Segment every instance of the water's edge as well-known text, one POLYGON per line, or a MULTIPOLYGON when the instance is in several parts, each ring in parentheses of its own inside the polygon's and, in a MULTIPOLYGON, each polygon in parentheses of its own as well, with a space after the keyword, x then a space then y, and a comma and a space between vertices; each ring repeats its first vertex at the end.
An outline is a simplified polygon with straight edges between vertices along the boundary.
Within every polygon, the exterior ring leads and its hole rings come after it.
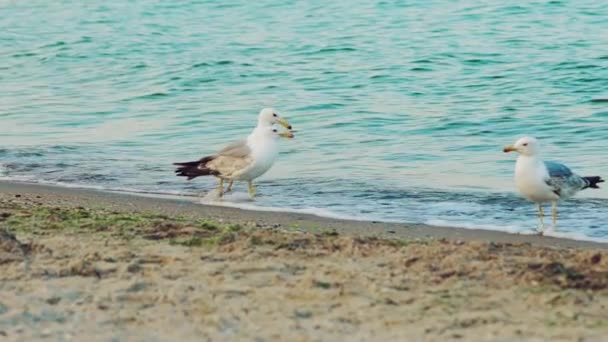
MULTIPOLYGON (((222 208, 232 208, 246 211, 283 214, 309 215, 325 219, 351 222, 417 225, 421 226, 471 231, 482 231, 496 233, 504 233, 509 235, 534 237, 538 236, 535 230, 519 230, 511 226, 499 226, 468 223, 438 219, 430 219, 422 222, 413 220, 388 220, 380 218, 361 217, 335 212, 321 208, 293 208, 256 205, 254 201, 249 200, 246 193, 228 194, 223 201, 218 201, 213 190, 203 197, 197 195, 156 192, 139 191, 131 189, 110 189, 97 186, 90 186, 79 184, 59 184, 50 182, 17 180, 0 177, 0 184, 4 183, 17 185, 50 187, 60 190, 79 190, 139 197, 144 198, 176 200, 203 206, 208 206, 222 208)), ((599 243, 608 243, 608 239, 599 237, 595 238, 571 232, 555 231, 549 229, 544 232, 544 237, 570 240, 575 241, 599 243)))

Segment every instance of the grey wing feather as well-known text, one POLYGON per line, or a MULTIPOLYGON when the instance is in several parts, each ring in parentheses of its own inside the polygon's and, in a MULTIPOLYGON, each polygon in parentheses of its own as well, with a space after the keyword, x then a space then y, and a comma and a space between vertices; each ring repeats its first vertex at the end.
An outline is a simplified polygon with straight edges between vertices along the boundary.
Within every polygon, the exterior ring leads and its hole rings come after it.
POLYGON ((555 190, 553 190, 559 197, 570 197, 587 186, 587 182, 581 177, 573 173, 566 165, 555 162, 545 162, 545 165, 549 174, 549 178, 545 182, 555 190))
POLYGON ((252 152, 247 144, 247 140, 241 140, 228 145, 218 152, 218 155, 231 157, 242 158, 247 156, 252 152))
POLYGON ((251 151, 247 144, 246 139, 241 141, 235 142, 225 147, 219 151, 213 160, 206 164, 209 169, 217 171, 222 176, 226 178, 236 177, 251 165, 252 161, 251 151))
POLYGON ((565 165, 560 163, 547 161, 548 162, 544 162, 547 169, 549 173, 550 177, 568 177, 572 175, 572 171, 565 165))

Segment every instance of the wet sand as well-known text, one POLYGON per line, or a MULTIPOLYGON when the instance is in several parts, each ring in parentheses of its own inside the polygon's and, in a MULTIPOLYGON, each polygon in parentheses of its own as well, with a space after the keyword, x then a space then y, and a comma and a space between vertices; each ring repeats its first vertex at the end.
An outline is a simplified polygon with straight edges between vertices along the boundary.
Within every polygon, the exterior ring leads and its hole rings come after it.
POLYGON ((608 255, 605 244, 474 230, 324 219, 309 215, 258 212, 198 205, 184 200, 151 198, 93 191, 0 182, 0 340, 29 340, 46 338, 50 340, 281 340, 308 341, 335 340, 602 340, 608 333, 608 255))
POLYGON ((266 226, 289 228, 296 228, 303 231, 313 231, 321 227, 325 229, 334 230, 341 234, 347 234, 355 236, 371 236, 381 238, 417 239, 442 238, 453 240, 516 243, 529 243, 540 246, 608 249, 608 244, 534 235, 523 235, 487 230, 429 226, 422 224, 403 224, 363 221, 331 219, 308 214, 243 210, 236 208, 205 205, 198 203, 199 198, 163 198, 125 193, 109 192, 33 184, 4 182, 0 181, 0 193, 10 197, 12 195, 27 195, 33 198, 37 203, 57 205, 68 207, 84 206, 94 208, 109 208, 132 212, 155 213, 169 215, 181 215, 196 218, 210 218, 225 222, 242 224, 255 223, 266 226))

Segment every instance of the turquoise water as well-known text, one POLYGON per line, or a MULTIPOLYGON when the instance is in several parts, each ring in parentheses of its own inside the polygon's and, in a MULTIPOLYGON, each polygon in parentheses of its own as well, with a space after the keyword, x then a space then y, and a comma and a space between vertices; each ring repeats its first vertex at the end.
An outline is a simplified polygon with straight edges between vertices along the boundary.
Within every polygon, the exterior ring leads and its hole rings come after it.
MULTIPOLYGON (((506 5, 504 1, 330 1, 187 1, 179 3, 137 0, 128 2, 86 1, 18 1, 0 3, 0 174, 3 178, 132 191, 192 195, 206 192, 216 185, 212 178, 186 182, 173 176, 171 162, 197 158, 249 133, 262 106, 272 106, 289 119, 298 132, 295 140, 282 142, 282 153, 274 168, 260 180, 259 198, 251 205, 370 220, 414 222, 528 232, 536 227, 535 208, 515 194, 512 176, 515 156, 501 153, 502 146, 527 133, 541 139, 547 159, 564 161, 580 174, 608 176, 608 7, 600 1, 519 1, 517 5, 506 5)), ((585 191, 562 206, 560 231, 571 238, 608 238, 608 190, 585 191)))

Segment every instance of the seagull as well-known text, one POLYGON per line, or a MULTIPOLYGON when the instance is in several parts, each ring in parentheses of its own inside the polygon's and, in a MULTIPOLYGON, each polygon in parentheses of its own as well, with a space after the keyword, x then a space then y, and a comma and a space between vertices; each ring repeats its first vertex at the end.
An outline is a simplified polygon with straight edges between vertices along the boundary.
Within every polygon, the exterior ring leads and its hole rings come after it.
POLYGON ((271 168, 278 154, 278 147, 277 140, 282 137, 290 139, 294 137, 291 125, 271 108, 264 108, 259 113, 257 126, 246 139, 229 144, 215 154, 204 157, 197 161, 173 163, 177 166, 175 171, 176 175, 186 177, 189 181, 200 176, 214 176, 219 179, 218 196, 222 197, 224 193, 224 180, 230 181, 226 192, 230 192, 234 181, 247 181, 249 197, 253 199, 256 193, 256 188, 252 182, 271 168), (272 125, 277 124, 285 127, 288 131, 280 134, 272 125))
POLYGON ((515 182, 518 189, 525 198, 533 202, 537 203, 540 226, 540 233, 542 236, 544 229, 543 219, 544 215, 542 204, 546 202, 552 202, 552 212, 553 226, 555 229, 557 222, 557 205, 558 201, 568 199, 580 191, 588 188, 599 189, 598 183, 605 182, 602 178, 598 176, 582 177, 574 173, 565 165, 560 163, 547 161, 543 162, 540 156, 540 148, 537 139, 530 137, 523 137, 518 140, 512 145, 506 146, 502 151, 506 153, 511 152, 517 152, 519 154, 515 167, 515 182))

